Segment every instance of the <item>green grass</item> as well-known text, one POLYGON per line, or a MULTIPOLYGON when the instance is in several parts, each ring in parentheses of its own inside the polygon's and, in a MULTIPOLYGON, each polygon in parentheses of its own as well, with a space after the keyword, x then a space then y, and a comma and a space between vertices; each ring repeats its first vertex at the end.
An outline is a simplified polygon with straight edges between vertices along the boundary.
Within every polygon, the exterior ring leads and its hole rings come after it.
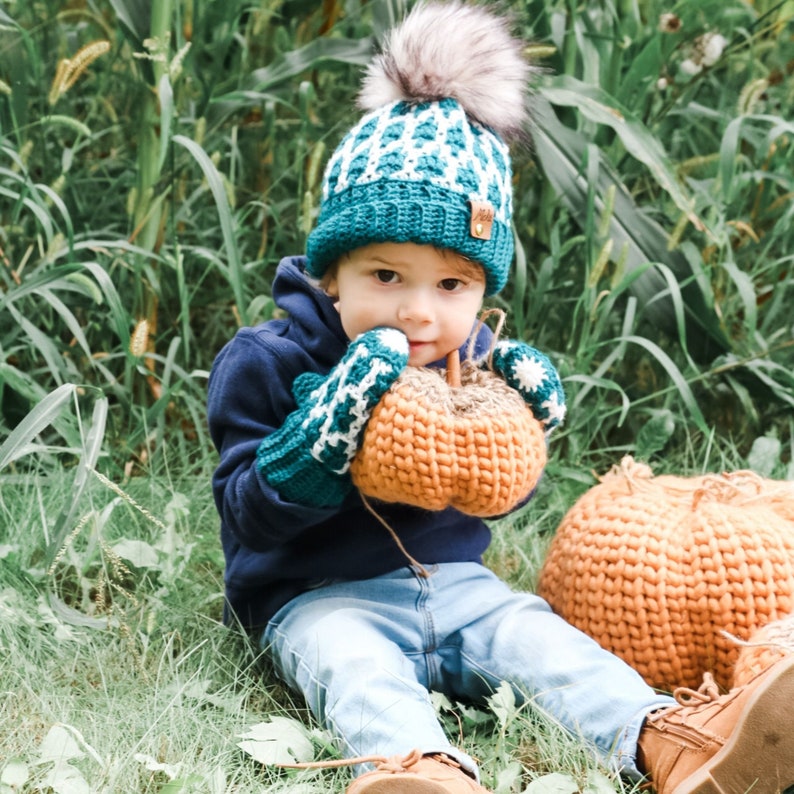
POLYGON ((16 488, 4 488, 3 511, 17 522, 4 545, 0 676, 4 687, 0 755, 6 763, 17 757, 28 765, 27 791, 37 790, 51 765, 36 763, 49 730, 62 724, 79 741, 74 763, 93 791, 162 791, 172 771, 177 779, 202 781, 183 790, 255 790, 270 774, 247 762, 236 746, 236 736, 269 713, 285 713, 290 700, 269 682, 264 665, 238 634, 221 625, 220 566, 214 517, 207 509, 206 480, 181 478, 181 493, 158 478, 133 483, 123 493, 141 507, 168 504, 181 507, 146 516, 98 481, 86 489, 85 514, 91 516, 55 563, 43 568, 39 544, 32 543, 28 532, 69 498, 73 484, 69 476, 23 477, 16 488), (135 564, 116 555, 117 543, 133 539, 145 544, 152 557, 135 564), (148 763, 169 764, 169 773, 149 771, 148 763), (173 543, 180 551, 166 553, 173 543))
MULTIPOLYGON (((0 768, 25 771, 21 791, 59 790, 72 777, 84 780, 90 791, 319 791, 335 784, 342 790, 350 771, 290 772, 262 765, 239 747, 242 735, 258 724, 285 717, 309 728, 314 756, 327 759, 337 757, 329 737, 315 727, 299 701, 279 684, 266 662, 242 635, 221 625, 221 558, 217 542, 217 521, 209 503, 205 477, 184 475, 172 481, 166 472, 117 484, 92 476, 84 491, 72 531, 50 563, 45 559, 46 535, 63 504, 73 496, 73 476, 39 470, 5 478, 0 500, 0 511, 9 529, 0 548, 3 560, 0 582, 0 675, 4 692, 0 714, 0 768), (48 762, 47 748, 53 744, 68 753, 69 768, 48 762)), ((558 728, 527 708, 517 708, 504 691, 489 705, 454 704, 439 700, 439 715, 453 737, 482 761, 485 780, 499 792, 515 791, 519 781, 563 771, 581 781, 598 771, 589 755, 558 728)), ((548 528, 563 501, 557 489, 548 487, 522 519, 500 523, 489 562, 516 586, 529 586, 537 569, 548 528)))
MULTIPOLYGON (((244 639, 221 624, 222 560, 208 481, 215 461, 204 418, 206 378, 214 355, 239 326, 274 316, 270 287, 279 257, 301 252, 318 204, 322 163, 356 115, 351 102, 374 39, 404 8, 402 0, 270 0, 203 4, 177 0, 148 5, 120 0, 69 3, 10 1, 0 11, 0 691, 0 793, 50 791, 176 792, 321 791, 344 787, 349 771, 289 772, 262 765, 239 747, 241 733, 279 716, 308 728, 313 756, 333 757, 329 742, 244 639)), ((533 587, 554 529, 573 501, 627 453, 652 464, 655 471, 688 474, 750 467, 764 476, 794 480, 794 344, 789 307, 794 296, 794 80, 794 4, 789 0, 688 0, 672 6, 653 0, 573 4, 568 0, 508 2, 546 72, 536 86, 533 146, 514 153, 517 260, 507 288, 493 303, 508 311, 507 334, 529 340, 552 356, 564 378, 569 404, 567 424, 552 437, 551 460, 537 497, 523 512, 497 524, 487 562, 517 588, 533 587), (717 31, 727 43, 719 59, 694 75, 681 68, 704 34, 717 31), (680 27, 659 24, 663 13, 676 13, 680 27)), ((552 772, 570 775, 582 791, 596 767, 585 751, 528 708, 514 709, 502 694, 481 707, 438 703, 445 725, 482 763, 485 782, 498 793, 552 790, 552 772)), ((588 791, 620 790, 621 783, 591 776, 588 791)))

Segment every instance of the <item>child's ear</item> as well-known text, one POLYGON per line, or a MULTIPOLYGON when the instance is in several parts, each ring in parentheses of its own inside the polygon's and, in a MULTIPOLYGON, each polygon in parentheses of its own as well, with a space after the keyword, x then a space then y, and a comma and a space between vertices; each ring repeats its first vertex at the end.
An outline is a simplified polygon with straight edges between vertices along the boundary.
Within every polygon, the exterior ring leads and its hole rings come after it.
POLYGON ((328 269, 320 280, 319 285, 325 294, 331 298, 337 299, 339 296, 337 272, 338 270, 338 262, 334 262, 328 269))
POLYGON ((325 294, 331 298, 338 299, 339 295, 338 288, 338 284, 335 275, 334 275, 322 280, 321 286, 325 294))

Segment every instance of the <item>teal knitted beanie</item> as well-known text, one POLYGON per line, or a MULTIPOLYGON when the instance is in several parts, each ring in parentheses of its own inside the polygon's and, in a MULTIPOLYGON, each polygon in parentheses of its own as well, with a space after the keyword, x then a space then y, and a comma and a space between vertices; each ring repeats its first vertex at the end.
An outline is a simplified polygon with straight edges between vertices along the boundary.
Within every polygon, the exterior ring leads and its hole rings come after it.
POLYGON ((487 296, 499 292, 506 282, 514 251, 512 227, 512 176, 508 140, 521 136, 526 120, 526 98, 531 68, 522 57, 520 43, 509 34, 506 20, 478 7, 449 2, 420 4, 386 39, 383 52, 370 67, 359 102, 369 112, 348 132, 330 158, 325 170, 319 218, 307 242, 307 273, 319 279, 343 253, 376 242, 409 242, 453 250, 481 264, 485 271, 487 296))

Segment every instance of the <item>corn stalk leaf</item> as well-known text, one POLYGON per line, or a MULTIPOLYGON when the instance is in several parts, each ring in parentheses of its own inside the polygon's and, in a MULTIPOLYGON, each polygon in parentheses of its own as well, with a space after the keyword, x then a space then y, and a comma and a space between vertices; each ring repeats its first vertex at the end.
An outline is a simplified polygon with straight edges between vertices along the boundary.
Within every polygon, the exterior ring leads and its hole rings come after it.
POLYGON ((670 197, 678 208, 698 230, 704 230, 704 224, 692 209, 693 203, 676 176, 673 166, 658 140, 639 119, 606 92, 596 86, 585 83, 569 75, 560 75, 551 79, 539 89, 542 94, 553 105, 573 107, 590 120, 613 129, 620 139, 628 153, 646 166, 657 183, 670 197))
POLYGON ((217 116, 223 117, 271 98, 270 92, 277 87, 327 63, 341 63, 363 66, 369 63, 372 55, 373 41, 370 37, 358 39, 326 38, 322 37, 312 41, 300 48, 284 53, 267 66, 253 71, 245 78, 240 88, 221 95, 212 100, 213 112, 213 121, 217 121, 217 116))
POLYGON ((139 48, 143 41, 149 34, 151 22, 151 10, 152 4, 151 0, 110 0, 110 4, 122 25, 123 29, 139 48))
MULTIPOLYGON (((615 187, 614 209, 609 222, 609 234, 614 241, 614 250, 626 249, 626 273, 645 268, 644 272, 632 282, 630 290, 636 297, 646 320, 675 337, 678 332, 678 321, 667 278, 655 267, 647 267, 648 263, 665 265, 678 281, 686 315, 689 352, 696 360, 710 360, 729 349, 730 345, 711 302, 705 296, 690 264, 680 252, 668 249, 669 236, 660 226, 637 207, 628 191, 602 153, 596 180, 596 206, 603 211, 603 198, 611 185, 615 187)), ((583 168, 588 142, 582 135, 559 122, 549 102, 539 95, 535 102, 535 124, 533 140, 539 164, 555 192, 571 211, 573 218, 585 224, 589 184, 583 168)))
POLYGON ((7 25, 12 28, 17 28, 18 26, 16 22, 0 7, 0 23, 7 25))
POLYGON ((299 48, 285 53, 273 61, 270 65, 253 71, 245 81, 255 90, 262 91, 314 69, 328 62, 336 62, 364 66, 368 64, 372 56, 373 43, 371 38, 366 37, 359 39, 331 38, 318 38, 299 48))

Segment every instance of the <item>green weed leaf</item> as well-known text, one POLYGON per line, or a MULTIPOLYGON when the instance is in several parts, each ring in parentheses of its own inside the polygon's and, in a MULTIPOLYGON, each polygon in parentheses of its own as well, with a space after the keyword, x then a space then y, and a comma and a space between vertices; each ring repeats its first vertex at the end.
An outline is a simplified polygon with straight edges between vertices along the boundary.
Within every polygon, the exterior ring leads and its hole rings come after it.
POLYGON ((499 723, 503 728, 510 724, 521 709, 517 706, 515 693, 512 687, 506 682, 502 682, 493 694, 488 699, 488 705, 496 717, 499 723))
POLYGON ((264 765, 306 762, 313 758, 314 752, 309 732, 302 723, 287 717, 275 716, 269 721, 256 724, 238 737, 244 740, 237 744, 242 750, 264 765))
POLYGON ((636 457, 642 460, 646 460, 664 448, 672 436, 676 426, 674 415, 671 410, 665 409, 652 412, 650 418, 642 424, 637 435, 636 448, 636 457))
POLYGON ((181 764, 171 764, 158 762, 155 758, 141 753, 136 753, 134 759, 145 767, 149 772, 159 772, 165 775, 171 781, 177 778, 181 770, 181 764))
POLYGON ((518 790, 518 786, 520 785, 523 772, 522 766, 516 761, 511 761, 502 769, 498 772, 494 788, 494 794, 511 794, 518 790))
POLYGON ((149 568, 156 569, 160 568, 159 557, 156 550, 148 543, 140 540, 130 539, 124 539, 113 545, 113 551, 125 560, 131 563, 136 567, 141 568, 149 568))
POLYGON ((780 462, 782 449, 782 445, 779 439, 767 436, 763 436, 755 439, 752 445, 748 458, 748 464, 751 469, 758 474, 764 477, 771 477, 775 469, 780 462))
POLYGON ((598 770, 594 769, 589 771, 584 789, 582 794, 615 794, 615 787, 613 782, 605 775, 598 770))
POLYGON ((21 758, 11 758, 5 764, 0 772, 0 794, 6 794, 15 791, 19 791, 27 782, 30 776, 29 769, 26 763, 21 758))
POLYGON ((50 789, 57 794, 90 794, 91 788, 79 770, 69 762, 82 758, 87 755, 81 747, 85 748, 94 760, 100 760, 97 754, 85 741, 79 731, 67 725, 53 725, 41 743, 36 764, 41 765, 53 764, 44 776, 40 786, 42 790, 50 789))
POLYGON ((550 773, 534 780, 528 785, 523 794, 578 794, 579 790, 579 786, 571 775, 560 773, 550 773))
POLYGON ((50 729, 40 744, 37 762, 41 764, 52 762, 66 761, 82 757, 84 754, 72 733, 61 725, 54 725, 50 729))
POLYGON ((47 791, 51 790, 57 794, 92 794, 91 788, 86 780, 77 768, 68 763, 56 763, 45 775, 41 783, 41 790, 47 791))

